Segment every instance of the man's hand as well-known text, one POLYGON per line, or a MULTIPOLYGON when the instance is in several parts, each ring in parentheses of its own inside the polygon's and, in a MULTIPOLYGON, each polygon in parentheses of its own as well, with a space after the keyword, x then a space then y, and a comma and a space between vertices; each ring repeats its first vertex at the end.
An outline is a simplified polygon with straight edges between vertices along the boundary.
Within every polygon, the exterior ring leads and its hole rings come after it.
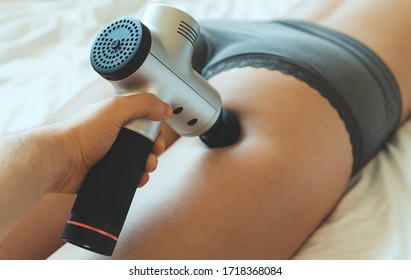
MULTIPOLYGON (((164 120, 170 116, 172 111, 171 106, 166 104, 152 94, 147 93, 135 94, 137 95, 115 97, 87 106, 77 114, 65 121, 64 120, 65 141, 70 161, 68 173, 66 173, 69 177, 61 181, 50 189, 51 192, 76 193, 80 185, 90 168, 100 159, 106 154, 113 144, 122 126, 131 119, 142 118, 159 121, 164 120)), ((149 178, 148 173, 154 171, 157 165, 157 158, 164 150, 164 141, 160 134, 153 146, 152 152, 148 157, 145 171, 139 185, 142 186, 148 182, 149 178)))

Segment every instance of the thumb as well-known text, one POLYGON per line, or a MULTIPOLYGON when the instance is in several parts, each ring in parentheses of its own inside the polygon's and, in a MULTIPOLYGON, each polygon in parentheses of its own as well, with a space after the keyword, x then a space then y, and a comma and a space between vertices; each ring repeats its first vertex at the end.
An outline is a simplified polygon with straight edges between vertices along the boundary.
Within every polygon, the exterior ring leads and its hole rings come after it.
POLYGON ((153 94, 149 93, 141 93, 128 96, 121 96, 115 97, 116 101, 114 103, 117 108, 116 109, 117 112, 122 112, 122 122, 126 122, 129 120, 143 117, 147 119, 158 121, 167 119, 172 113, 172 109, 170 105, 164 102, 157 97, 153 94))

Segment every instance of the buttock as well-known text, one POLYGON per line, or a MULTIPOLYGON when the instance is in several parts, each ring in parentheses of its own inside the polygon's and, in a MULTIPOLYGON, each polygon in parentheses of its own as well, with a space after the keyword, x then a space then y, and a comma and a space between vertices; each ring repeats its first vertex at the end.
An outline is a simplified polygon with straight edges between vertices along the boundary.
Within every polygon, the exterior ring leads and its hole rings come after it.
POLYGON ((201 24, 201 35, 195 49, 193 57, 193 66, 206 80, 229 69, 246 67, 265 68, 291 75, 304 82, 317 91, 335 108, 343 121, 350 137, 354 160, 352 174, 358 172, 381 148, 393 133, 399 122, 401 115, 401 98, 396 79, 381 58, 363 44, 344 34, 310 23, 299 21, 288 21, 283 20, 266 22, 226 21, 208 21, 201 24))

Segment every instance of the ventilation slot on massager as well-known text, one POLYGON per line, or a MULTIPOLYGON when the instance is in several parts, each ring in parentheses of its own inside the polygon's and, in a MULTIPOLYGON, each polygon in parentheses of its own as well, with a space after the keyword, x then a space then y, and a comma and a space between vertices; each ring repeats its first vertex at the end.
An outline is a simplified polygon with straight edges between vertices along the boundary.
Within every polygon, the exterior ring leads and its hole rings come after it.
POLYGON ((190 25, 183 21, 180 21, 180 23, 177 32, 179 34, 186 38, 194 47, 197 40, 198 36, 197 32, 190 26, 190 25))
POLYGON ((123 78, 136 70, 141 65, 149 51, 151 43, 151 38, 150 33, 146 27, 139 21, 130 17, 124 17, 114 21, 105 28, 97 37, 92 47, 90 55, 90 60, 93 67, 98 73, 111 80, 118 80, 119 75, 123 78), (136 63, 138 64, 136 68, 136 63))

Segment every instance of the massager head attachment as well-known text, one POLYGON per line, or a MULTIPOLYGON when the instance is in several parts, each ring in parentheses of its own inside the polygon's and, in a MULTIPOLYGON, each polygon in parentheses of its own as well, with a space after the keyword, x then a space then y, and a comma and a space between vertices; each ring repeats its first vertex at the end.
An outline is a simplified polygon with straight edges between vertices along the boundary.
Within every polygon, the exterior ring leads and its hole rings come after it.
POLYGON ((237 141, 240 136, 241 131, 239 122, 236 116, 231 112, 223 108, 217 120, 213 126, 204 134, 200 135, 200 139, 210 148, 217 148, 229 146, 233 144, 237 141))
POLYGON ((149 53, 152 39, 149 29, 142 23, 138 20, 131 17, 124 17, 113 21, 104 28, 97 36, 92 46, 90 54, 90 62, 95 71, 105 78, 114 81, 123 79, 134 73, 144 62, 149 53))

